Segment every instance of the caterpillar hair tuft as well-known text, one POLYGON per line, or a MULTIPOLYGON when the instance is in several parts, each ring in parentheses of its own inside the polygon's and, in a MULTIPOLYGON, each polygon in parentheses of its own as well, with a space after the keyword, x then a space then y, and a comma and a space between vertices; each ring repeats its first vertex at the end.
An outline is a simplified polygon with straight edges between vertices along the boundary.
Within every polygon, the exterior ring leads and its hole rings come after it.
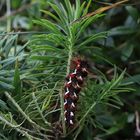
POLYGON ((84 60, 78 59, 74 61, 75 65, 75 67, 72 73, 69 74, 66 78, 66 80, 64 90, 65 91, 64 96, 64 111, 65 119, 66 123, 70 126, 74 125, 74 121, 76 106, 76 104, 78 100, 80 91, 81 91, 81 87, 84 81, 84 79, 88 74, 88 65, 86 61, 84 60))

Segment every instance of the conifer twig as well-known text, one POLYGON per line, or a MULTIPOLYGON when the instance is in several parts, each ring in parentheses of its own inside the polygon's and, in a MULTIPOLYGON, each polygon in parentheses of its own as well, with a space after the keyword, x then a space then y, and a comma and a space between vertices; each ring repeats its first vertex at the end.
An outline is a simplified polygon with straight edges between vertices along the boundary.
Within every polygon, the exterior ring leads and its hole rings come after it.
MULTIPOLYGON (((60 91, 61 106, 61 116, 62 120, 63 134, 65 137, 66 133, 66 127, 65 123, 64 110, 64 101, 63 88, 64 88, 63 85, 60 91)), ((68 59, 67 64, 66 77, 70 72, 70 68, 72 57, 72 45, 73 47, 72 39, 72 35, 70 31, 69 43, 68 50, 69 48, 68 59)))
MULTIPOLYGON (((10 16, 11 12, 11 1, 10 0, 6 0, 7 14, 6 12, 7 17, 10 16)), ((8 18, 7 21, 7 32, 10 32, 11 28, 11 18, 8 18)))
POLYGON ((20 129, 20 125, 15 125, 9 122, 1 116, 0 117, 0 121, 12 128, 19 132, 23 135, 24 135, 29 139, 27 140, 32 140, 31 136, 32 137, 33 136, 29 135, 26 131, 20 129))
POLYGON ((48 131, 52 131, 47 129, 46 129, 43 127, 37 124, 26 114, 16 102, 11 96, 8 92, 5 92, 6 97, 13 103, 18 110, 23 116, 27 121, 28 119, 28 123, 29 121, 32 125, 41 130, 48 131))

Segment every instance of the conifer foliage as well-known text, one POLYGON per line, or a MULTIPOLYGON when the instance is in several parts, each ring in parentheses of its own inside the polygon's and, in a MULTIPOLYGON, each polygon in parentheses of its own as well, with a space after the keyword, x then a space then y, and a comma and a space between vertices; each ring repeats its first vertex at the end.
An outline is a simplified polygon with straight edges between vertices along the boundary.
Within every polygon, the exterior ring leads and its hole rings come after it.
MULTIPOLYGON (((117 73, 117 69, 114 65, 114 74, 111 80, 108 80, 106 76, 97 68, 94 66, 95 60, 99 58, 100 50, 98 47, 91 47, 95 44, 98 45, 100 40, 104 40, 107 36, 107 32, 100 32, 98 31, 88 32, 88 26, 95 23, 97 20, 102 18, 105 14, 99 14, 79 20, 78 19, 84 16, 88 13, 91 0, 81 3, 80 0, 76 0, 73 4, 68 0, 64 0, 61 4, 54 0, 54 2, 48 2, 48 6, 53 10, 52 12, 43 10, 41 11, 50 19, 37 19, 33 21, 35 25, 39 25, 41 29, 46 32, 42 34, 33 36, 32 40, 27 44, 20 50, 15 50, 16 54, 13 55, 13 60, 10 64, 12 68, 9 75, 6 76, 7 80, 0 81, 0 86, 4 85, 9 88, 3 88, 3 92, 4 94, 0 102, 3 106, 4 110, 0 111, 0 126, 2 133, 1 137, 6 140, 7 132, 14 135, 14 140, 19 139, 40 140, 69 138, 72 140, 76 140, 79 135, 82 136, 82 133, 90 129, 94 130, 95 127, 104 130, 105 129, 101 121, 99 121, 98 116, 101 110, 106 111, 110 106, 118 108, 122 103, 118 97, 118 93, 130 91, 123 85, 122 80, 125 72, 124 71, 120 74, 117 73), (85 60, 79 59, 76 60, 74 69, 71 68, 73 58, 78 56, 84 56, 85 60), (29 55, 21 53, 26 46, 27 46, 30 52, 29 55), (13 79, 13 81, 8 82, 9 79, 13 79), (90 70, 88 70, 88 65, 90 65, 90 70), (72 124, 72 128, 68 126, 72 124)), ((11 69, 3 64, 2 69, 11 69)), ((4 62, 8 62, 6 57, 4 62)), ((101 62, 105 60, 100 58, 101 62)), ((3 71, 0 71, 1 75, 3 71)))

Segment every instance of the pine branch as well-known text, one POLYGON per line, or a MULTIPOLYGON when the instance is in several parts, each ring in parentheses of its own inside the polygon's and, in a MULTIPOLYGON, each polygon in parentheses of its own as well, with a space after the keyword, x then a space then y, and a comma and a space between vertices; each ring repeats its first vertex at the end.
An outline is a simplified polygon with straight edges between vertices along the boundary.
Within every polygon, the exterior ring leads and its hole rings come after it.
MULTIPOLYGON (((61 106, 61 116, 62 120, 63 134, 65 137, 66 133, 66 127, 65 123, 64 110, 64 89, 63 91, 64 87, 63 85, 61 91, 60 89, 61 93, 60 91, 61 106)), ((72 42, 72 38, 71 34, 72 36, 71 32, 70 35, 68 42, 69 40, 69 46, 68 47, 69 51, 68 56, 67 66, 66 77, 70 72, 70 68, 72 57, 73 52, 72 51, 73 44, 72 42)))
POLYGON ((4 124, 9 126, 19 132, 24 135, 30 140, 32 140, 32 136, 27 133, 26 131, 22 130, 21 131, 20 125, 15 125, 9 122, 1 116, 0 117, 0 122, 1 120, 4 124))
POLYGON ((10 95, 8 92, 5 92, 5 94, 8 98, 15 106, 19 112, 23 115, 23 117, 27 120, 34 126, 38 129, 41 130, 47 131, 51 131, 52 130, 48 130, 44 128, 37 124, 32 120, 30 118, 21 108, 17 103, 10 95))

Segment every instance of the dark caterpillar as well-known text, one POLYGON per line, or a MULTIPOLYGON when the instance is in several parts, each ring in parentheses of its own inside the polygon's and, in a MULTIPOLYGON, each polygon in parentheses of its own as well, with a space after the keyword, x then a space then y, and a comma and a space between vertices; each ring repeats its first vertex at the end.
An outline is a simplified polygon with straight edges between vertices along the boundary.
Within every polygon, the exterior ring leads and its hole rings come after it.
POLYGON ((65 90, 64 97, 64 110, 65 120, 67 124, 71 126, 72 125, 74 124, 74 119, 76 107, 76 104, 79 97, 79 93, 81 89, 82 84, 83 84, 84 79, 88 74, 88 70, 87 72, 88 65, 86 61, 84 60, 79 59, 75 61, 75 68, 73 72, 69 74, 66 78, 66 81, 64 89, 65 90))

